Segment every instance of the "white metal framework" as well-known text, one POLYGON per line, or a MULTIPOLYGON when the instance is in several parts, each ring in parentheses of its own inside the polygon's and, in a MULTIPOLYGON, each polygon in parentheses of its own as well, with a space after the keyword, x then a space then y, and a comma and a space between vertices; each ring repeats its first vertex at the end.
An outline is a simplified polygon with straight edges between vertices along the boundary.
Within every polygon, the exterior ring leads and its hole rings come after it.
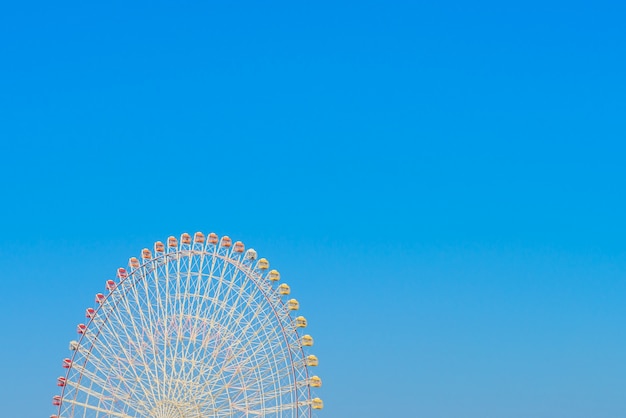
POLYGON ((153 251, 144 249, 140 258, 130 258, 130 270, 118 269, 117 279, 105 282, 106 293, 96 294, 94 307, 86 310, 87 321, 77 326, 78 340, 69 343, 73 355, 62 362, 67 374, 58 378, 61 394, 52 398, 58 410, 51 418, 89 417, 154 418, 264 417, 287 418, 313 417, 313 410, 322 409, 322 401, 311 393, 321 385, 321 380, 309 372, 317 363, 317 357, 305 354, 305 349, 313 344, 312 338, 300 332, 306 325, 306 318, 293 314, 300 306, 295 299, 288 299, 289 287, 279 283, 280 274, 251 249, 245 251, 242 242, 233 243, 226 235, 218 241, 217 235, 196 233, 193 238, 188 234, 169 238, 167 244, 157 242, 153 251))

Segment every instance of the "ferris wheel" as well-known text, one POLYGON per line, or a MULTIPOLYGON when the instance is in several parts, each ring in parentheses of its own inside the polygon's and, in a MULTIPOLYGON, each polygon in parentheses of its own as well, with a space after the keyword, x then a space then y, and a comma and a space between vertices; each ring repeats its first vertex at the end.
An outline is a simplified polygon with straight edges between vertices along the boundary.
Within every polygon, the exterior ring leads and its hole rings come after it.
POLYGON ((308 351, 313 344, 313 338, 303 332, 308 320, 297 314, 299 302, 289 298, 290 286, 280 282, 280 272, 269 269, 269 262, 251 249, 246 250, 240 241, 233 243, 229 237, 197 232, 193 237, 185 232, 180 238, 168 237, 167 244, 157 241, 153 251, 143 248, 140 258, 130 257, 129 268, 118 268, 117 278, 105 281, 106 292, 95 294, 94 306, 85 310, 86 321, 77 325, 78 338, 69 344, 72 355, 61 362, 66 374, 56 379, 61 393, 52 398, 57 413, 49 418, 89 417, 152 418, 264 417, 281 418, 313 417, 315 410, 323 409, 323 401, 313 394, 322 384, 321 379, 312 373, 319 359, 308 351))

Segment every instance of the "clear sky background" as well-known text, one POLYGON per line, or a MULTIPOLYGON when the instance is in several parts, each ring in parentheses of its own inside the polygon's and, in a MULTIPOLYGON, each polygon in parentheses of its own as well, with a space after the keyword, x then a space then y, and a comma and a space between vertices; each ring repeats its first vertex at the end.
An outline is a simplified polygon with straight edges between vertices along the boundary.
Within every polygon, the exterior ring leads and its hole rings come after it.
POLYGON ((47 417, 53 412, 51 401, 67 346, 94 295, 128 258, 172 234, 214 231, 246 242, 280 269, 309 320, 324 381, 322 417, 535 418, 617 418, 626 416, 626 145, 626 43, 624 2, 532 1, 318 1, 42 2, 5 2, 0 10, 0 357, 4 360, 0 396, 4 417, 47 417))

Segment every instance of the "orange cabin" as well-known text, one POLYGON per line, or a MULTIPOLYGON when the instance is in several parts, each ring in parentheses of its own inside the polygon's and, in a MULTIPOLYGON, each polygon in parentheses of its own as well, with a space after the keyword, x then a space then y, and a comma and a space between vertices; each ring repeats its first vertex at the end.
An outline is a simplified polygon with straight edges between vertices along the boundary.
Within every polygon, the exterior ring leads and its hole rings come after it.
POLYGON ((203 233, 201 232, 196 232, 194 235, 194 242, 197 244, 203 244, 205 240, 205 237, 203 233))
POLYGON ((152 258, 152 254, 150 250, 148 248, 144 248, 142 251, 141 256, 143 259, 150 259, 152 258))
POLYGON ((134 269, 139 268, 140 264, 139 260, 135 257, 131 257, 129 260, 129 266, 134 269))
POLYGON ((159 241, 155 242, 154 247, 155 252, 160 253, 164 252, 165 248, 165 247, 163 243, 164 242, 159 241))
POLYGON ((208 243, 213 245, 217 244, 219 239, 217 234, 212 232, 208 235, 208 243))
POLYGON ((183 233, 181 236, 181 244, 186 245, 190 245, 191 243, 191 238, 190 234, 186 233, 183 233))
POLYGON ((223 236, 221 240, 221 244, 219 244, 223 247, 228 248, 232 245, 232 241, 230 237, 226 236, 223 236))
POLYGON ((236 241, 238 242, 235 242, 233 249, 234 252, 239 253, 243 253, 243 252, 245 248, 244 244, 240 241, 236 241))
POLYGON ((177 247, 178 245, 178 240, 174 236, 170 236, 169 238, 168 236, 168 247, 172 248, 173 247, 177 247))

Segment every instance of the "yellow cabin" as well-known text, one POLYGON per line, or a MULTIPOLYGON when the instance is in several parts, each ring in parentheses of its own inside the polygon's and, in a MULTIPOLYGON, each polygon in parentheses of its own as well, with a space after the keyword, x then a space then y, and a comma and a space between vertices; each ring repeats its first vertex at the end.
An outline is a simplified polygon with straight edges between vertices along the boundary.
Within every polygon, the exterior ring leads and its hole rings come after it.
POLYGON ((320 388, 322 385, 322 379, 317 376, 312 376, 309 380, 309 384, 311 387, 320 388))
POLYGON ((150 259, 152 258, 152 254, 150 250, 146 248, 145 247, 142 251, 141 257, 144 259, 150 259))
POLYGON ((307 326, 307 322, 306 318, 302 316, 298 316, 295 321, 297 329, 298 328, 304 328, 307 326))
POLYGON ((323 409, 323 401, 319 398, 314 398, 313 400, 312 398, 311 404, 313 409, 319 410, 323 409))
POLYGON ((235 242, 233 249, 234 252, 239 253, 243 253, 243 252, 245 248, 244 244, 240 241, 236 241, 238 242, 235 242))
POLYGON ((302 337, 302 346, 310 347, 313 346, 314 342, 314 340, 311 336, 307 334, 302 337))
POLYGON ((287 308, 290 310, 294 311, 299 309, 299 302, 295 299, 290 299, 287 303, 287 308))
POLYGON ((159 241, 156 241, 154 245, 155 252, 157 252, 161 253, 165 250, 163 242, 159 241))
POLYGON ((168 236, 168 247, 172 248, 173 247, 177 247, 178 245, 178 240, 174 236, 170 236, 169 238, 168 236))
POLYGON ((129 260, 129 266, 132 268, 138 268, 140 264, 138 259, 135 257, 131 257, 129 260))
POLYGON ((196 232, 194 235, 194 242, 197 244, 203 244, 205 240, 205 237, 203 233, 201 232, 196 232))
POLYGON ((269 263, 267 259, 265 258, 260 258, 257 264, 257 268, 261 270, 267 270, 269 267, 269 263))
POLYGON ((286 283, 282 283, 278 288, 278 291, 280 295, 289 295, 290 293, 290 288, 286 283))
POLYGON ((317 357, 314 355, 310 355, 306 357, 306 365, 310 367, 313 367, 318 366, 319 362, 317 357))
POLYGON ((280 272, 279 274, 278 270, 271 270, 268 275, 268 279, 273 282, 280 280, 280 272))
POLYGON ((190 234, 186 233, 183 233, 181 236, 181 244, 186 245, 190 245, 191 243, 191 238, 190 234))

